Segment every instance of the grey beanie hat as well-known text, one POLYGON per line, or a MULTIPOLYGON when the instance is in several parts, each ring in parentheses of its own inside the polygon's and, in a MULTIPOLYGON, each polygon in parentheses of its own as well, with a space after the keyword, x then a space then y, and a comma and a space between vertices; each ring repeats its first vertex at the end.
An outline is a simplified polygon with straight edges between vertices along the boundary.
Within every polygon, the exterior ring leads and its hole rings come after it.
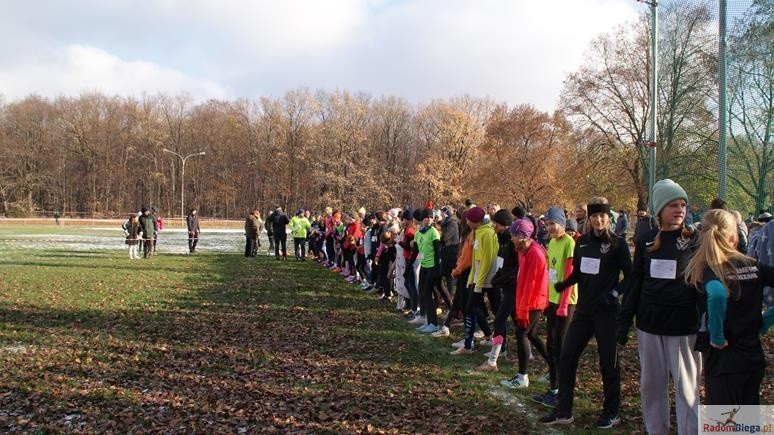
POLYGON ((567 226, 566 225, 566 219, 564 211, 561 207, 551 206, 547 211, 544 217, 546 221, 551 221, 563 227, 567 226))
POLYGON ((670 179, 663 179, 654 184, 652 193, 655 216, 658 216, 663 209, 670 202, 677 199, 683 199, 688 202, 687 194, 681 186, 670 179))

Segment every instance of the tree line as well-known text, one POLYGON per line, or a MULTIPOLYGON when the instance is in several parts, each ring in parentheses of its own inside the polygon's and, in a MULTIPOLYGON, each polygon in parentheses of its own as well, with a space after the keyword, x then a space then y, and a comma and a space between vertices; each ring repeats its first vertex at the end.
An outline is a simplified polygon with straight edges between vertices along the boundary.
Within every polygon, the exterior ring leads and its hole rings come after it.
MULTIPOLYGON (((204 151, 206 155, 188 160, 185 169, 185 203, 206 216, 229 218, 242 217, 249 208, 293 207, 379 208, 423 203, 429 198, 438 203, 460 203, 466 198, 512 206, 517 202, 541 210, 551 204, 571 205, 602 193, 618 206, 630 208, 647 202, 647 131, 649 108, 648 50, 650 46, 647 16, 601 35, 588 46, 584 64, 567 76, 557 109, 551 114, 528 104, 512 106, 487 98, 462 96, 415 105, 398 96, 375 96, 362 92, 295 89, 278 98, 194 101, 187 95, 108 96, 98 92, 52 99, 31 95, 13 102, 0 101, 0 214, 21 215, 54 210, 98 216, 118 216, 151 204, 167 215, 180 214, 181 161, 163 148, 185 155, 204 151)), ((660 18, 658 148, 657 178, 675 178, 699 205, 707 205, 717 190, 717 38, 710 30, 715 18, 706 7, 661 2, 660 18)), ((755 0, 744 20, 735 24, 729 43, 729 200, 738 209, 749 211, 765 208, 774 194, 774 154, 770 148, 774 114, 774 14, 770 2, 755 0)))

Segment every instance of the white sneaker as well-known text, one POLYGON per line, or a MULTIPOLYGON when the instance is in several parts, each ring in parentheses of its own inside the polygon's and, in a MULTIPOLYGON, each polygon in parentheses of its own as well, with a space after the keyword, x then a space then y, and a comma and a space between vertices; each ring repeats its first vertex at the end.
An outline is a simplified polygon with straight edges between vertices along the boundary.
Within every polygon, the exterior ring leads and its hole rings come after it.
POLYGON ((473 333, 474 338, 480 339, 484 337, 484 333, 482 331, 478 330, 476 331, 473 333))
POLYGON ((431 333, 433 337, 445 337, 450 335, 450 332, 448 327, 444 325, 439 329, 435 332, 431 333))
POLYGON ((457 348, 464 347, 464 339, 462 339, 458 341, 451 344, 452 347, 457 348))
POLYGON ((490 339, 479 340, 479 345, 484 346, 492 346, 492 340, 490 339))
POLYGON ((537 379, 537 382, 542 383, 549 383, 550 381, 550 374, 551 373, 547 372, 541 376, 537 379))
POLYGON ((516 374, 512 379, 506 380, 501 381, 500 384, 507 387, 516 389, 527 388, 529 384, 528 374, 520 375, 522 374, 516 374))

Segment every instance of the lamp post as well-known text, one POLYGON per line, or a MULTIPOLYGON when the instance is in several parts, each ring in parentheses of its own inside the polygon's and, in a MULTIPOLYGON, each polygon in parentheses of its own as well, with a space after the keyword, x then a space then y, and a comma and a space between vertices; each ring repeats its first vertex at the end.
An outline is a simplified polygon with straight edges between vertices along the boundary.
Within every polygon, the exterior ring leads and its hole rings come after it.
POLYGON ((181 159, 181 218, 185 221, 184 202, 184 185, 185 165, 188 158, 195 156, 201 156, 206 154, 205 152, 201 152, 189 154, 184 157, 176 152, 163 148, 162 151, 168 153, 175 155, 181 159))
POLYGON ((658 96, 657 92, 658 42, 658 4, 657 0, 637 0, 638 2, 648 4, 651 9, 651 30, 651 43, 649 61, 650 65, 649 76, 649 80, 651 84, 650 95, 650 113, 648 143, 648 203, 651 213, 655 213, 652 195, 656 177, 656 135, 657 121, 656 123, 658 96))

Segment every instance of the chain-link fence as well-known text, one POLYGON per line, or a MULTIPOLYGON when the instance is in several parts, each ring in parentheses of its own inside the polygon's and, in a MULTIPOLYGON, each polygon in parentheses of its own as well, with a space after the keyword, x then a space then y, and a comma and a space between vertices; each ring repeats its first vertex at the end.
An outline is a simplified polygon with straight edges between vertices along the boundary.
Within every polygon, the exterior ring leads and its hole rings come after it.
POLYGON ((658 86, 657 145, 659 152, 657 163, 657 178, 673 178, 686 186, 693 203, 704 209, 715 196, 725 197, 731 208, 739 210, 746 216, 756 216, 763 210, 771 210, 774 196, 774 151, 771 146, 774 129, 774 0, 665 0, 658 2, 658 86), (722 35, 725 30, 725 51, 721 47, 722 35), (725 107, 725 117, 721 116, 721 107, 725 107), (721 26, 725 15, 725 29, 721 26), (721 125, 725 122, 725 136, 721 125))

